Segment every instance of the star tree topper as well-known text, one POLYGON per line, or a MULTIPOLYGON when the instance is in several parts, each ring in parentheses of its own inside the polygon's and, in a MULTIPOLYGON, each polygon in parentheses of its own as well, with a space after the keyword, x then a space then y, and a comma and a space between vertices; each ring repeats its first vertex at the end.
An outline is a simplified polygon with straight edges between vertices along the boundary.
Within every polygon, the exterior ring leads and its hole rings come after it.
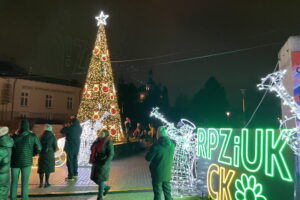
POLYGON ((103 11, 101 11, 100 15, 95 17, 95 18, 97 21, 97 26, 102 25, 100 24, 107 25, 106 20, 109 16, 110 15, 105 15, 103 11))

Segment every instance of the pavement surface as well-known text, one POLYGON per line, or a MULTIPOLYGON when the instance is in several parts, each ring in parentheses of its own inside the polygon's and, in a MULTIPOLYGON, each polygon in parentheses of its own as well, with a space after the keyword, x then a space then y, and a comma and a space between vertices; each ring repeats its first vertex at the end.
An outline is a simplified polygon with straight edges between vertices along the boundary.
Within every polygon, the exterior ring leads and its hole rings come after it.
MULTIPOLYGON (((113 161, 112 163, 109 180, 107 183, 108 185, 112 186, 111 191, 113 192, 117 191, 138 190, 152 190, 150 173, 148 168, 148 164, 144 158, 145 154, 138 154, 140 155, 133 156, 126 158, 113 161)), ((39 177, 36 169, 32 169, 29 184, 29 193, 34 196, 34 195, 49 194, 51 195, 56 194, 84 193, 97 192, 98 187, 94 182, 90 180, 90 167, 79 168, 79 175, 77 181, 65 181, 65 177, 67 177, 67 169, 65 166, 60 168, 56 168, 55 173, 51 173, 50 180, 51 187, 45 188, 38 188, 39 184, 39 177)))
MULTIPOLYGON (((109 194, 103 199, 108 200, 152 200, 153 198, 153 193, 151 192, 136 192, 132 193, 125 193, 117 194, 111 193, 113 194, 109 194)), ((34 198, 30 198, 30 200, 32 199, 35 200, 39 199, 42 200, 96 200, 97 198, 97 196, 96 195, 90 196, 92 195, 88 195, 86 196, 75 196, 57 197, 46 197, 42 198, 40 197, 34 198)))
MULTIPOLYGON (((149 164, 144 160, 145 152, 137 155, 113 161, 112 163, 108 185, 112 186, 109 194, 105 198, 105 200, 152 200, 153 196, 150 173, 148 168, 149 164)), ((65 181, 65 177, 67 177, 67 169, 64 165, 63 167, 58 168, 57 167, 55 173, 51 173, 50 180, 51 187, 45 188, 39 188, 39 178, 36 167, 32 169, 29 184, 29 189, 30 199, 37 200, 97 200, 97 195, 98 187, 94 182, 90 180, 90 167, 79 168, 79 175, 77 181, 65 181)), ((197 200, 200 198, 182 198, 179 200, 197 200)), ((20 194, 20 186, 18 189, 20 194)))
MULTIPOLYGON (((109 194, 103 199, 106 200, 153 200, 153 193, 151 192, 136 192, 132 193, 113 194, 109 194)), ((92 196, 88 195, 90 196, 79 196, 61 197, 54 197, 36 198, 30 198, 30 200, 32 199, 35 200, 39 199, 40 200, 96 200, 97 198, 97 196, 92 196)), ((201 200, 201 198, 197 197, 189 197, 191 198, 186 197, 188 198, 173 199, 176 200, 201 200)))

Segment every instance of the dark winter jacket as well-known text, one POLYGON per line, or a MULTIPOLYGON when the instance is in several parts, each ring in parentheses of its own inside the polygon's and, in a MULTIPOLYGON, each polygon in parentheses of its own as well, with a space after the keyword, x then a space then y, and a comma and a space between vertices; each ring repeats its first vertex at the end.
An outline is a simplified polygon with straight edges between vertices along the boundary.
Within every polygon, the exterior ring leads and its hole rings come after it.
POLYGON ((79 153, 80 143, 80 138, 82 131, 82 129, 78 120, 78 119, 73 118, 75 119, 72 119, 71 126, 67 127, 64 127, 60 132, 65 136, 66 140, 64 148, 64 151, 68 154, 76 155, 79 153))
POLYGON ((57 142, 56 138, 53 133, 49 131, 45 131, 42 136, 40 140, 42 147, 42 149, 39 156, 38 165, 38 173, 50 173, 55 171, 55 152, 57 148, 57 142))
POLYGON ((153 145, 152 146, 146 156, 146 160, 150 162, 150 169, 152 180, 157 182, 170 181, 171 179, 171 173, 173 162, 173 158, 175 146, 174 144, 168 137, 164 136, 165 137, 160 137, 157 142, 153 145))
POLYGON ((11 167, 14 168, 20 168, 27 167, 32 165, 32 157, 40 153, 41 149, 41 145, 38 138, 35 134, 28 131, 27 131, 20 133, 13 136, 14 144, 13 149, 12 147, 11 167))
MULTIPOLYGON (((109 177, 109 176, 111 161, 113 159, 114 153, 114 148, 111 140, 107 140, 109 141, 106 141, 102 148, 98 153, 99 156, 97 156, 96 161, 97 162, 93 163, 91 173, 91 180, 92 180, 97 184, 99 184, 99 181, 107 181, 109 177)), ((93 143, 92 148, 93 150, 93 145, 95 145, 98 141, 99 140, 105 140, 108 138, 99 138, 93 143)))
POLYGON ((0 198, 1 200, 8 199, 9 183, 10 176, 9 176, 11 149, 13 146, 13 140, 7 135, 5 135, 0 137, 0 198))

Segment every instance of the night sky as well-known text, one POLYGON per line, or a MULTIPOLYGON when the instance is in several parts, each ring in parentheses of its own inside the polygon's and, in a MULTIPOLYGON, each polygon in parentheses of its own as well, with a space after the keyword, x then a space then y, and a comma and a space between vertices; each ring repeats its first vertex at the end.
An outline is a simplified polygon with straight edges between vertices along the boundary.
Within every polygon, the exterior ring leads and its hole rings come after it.
MULTIPOLYGON (((238 107, 240 100, 240 89, 245 88, 250 91, 254 89, 260 78, 273 70, 277 61, 277 55, 281 47, 290 35, 300 35, 300 22, 299 13, 300 1, 292 0, 281 1, 267 0, 155 0, 148 1, 136 0, 62 0, 41 1, 37 0, 1 0, 0 13, 0 60, 12 60, 32 73, 66 79, 73 79, 84 80, 88 64, 88 59, 93 46, 97 30, 95 17, 102 10, 110 15, 106 29, 112 61, 122 61, 113 63, 113 69, 117 77, 121 75, 128 81, 139 83, 147 81, 148 70, 153 69, 155 81, 167 85, 172 103, 179 94, 186 94, 191 96, 200 89, 205 81, 211 76, 215 76, 226 89, 229 101, 233 107, 238 107), (139 61, 123 61, 143 58, 139 61)), ((255 105, 259 98, 249 97, 255 105)))

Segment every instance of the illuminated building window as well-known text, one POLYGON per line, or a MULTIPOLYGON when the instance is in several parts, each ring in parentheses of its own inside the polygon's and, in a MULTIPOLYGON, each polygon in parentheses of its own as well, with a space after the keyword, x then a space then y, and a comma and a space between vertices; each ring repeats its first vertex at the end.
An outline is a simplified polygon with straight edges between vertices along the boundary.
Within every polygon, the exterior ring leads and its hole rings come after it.
POLYGON ((28 92, 22 92, 21 95, 21 100, 20 105, 23 106, 28 106, 28 100, 29 96, 28 92))
POLYGON ((67 97, 67 109, 73 109, 73 98, 71 97, 67 97))
POLYGON ((45 106, 47 108, 51 108, 52 106, 52 96, 50 95, 46 95, 45 106))

